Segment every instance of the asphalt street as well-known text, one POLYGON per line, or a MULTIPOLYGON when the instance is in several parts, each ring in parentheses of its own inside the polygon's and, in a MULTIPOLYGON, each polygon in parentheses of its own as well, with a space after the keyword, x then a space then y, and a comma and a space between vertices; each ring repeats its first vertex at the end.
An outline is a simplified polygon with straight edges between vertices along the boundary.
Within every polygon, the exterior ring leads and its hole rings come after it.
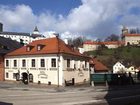
POLYGON ((124 105, 124 103, 128 103, 132 101, 139 100, 140 98, 140 87, 139 85, 131 86, 123 86, 109 87, 101 86, 93 87, 89 86, 65 87, 58 87, 60 88, 49 86, 51 87, 45 86, 32 85, 28 85, 13 83, 15 84, 11 83, 0 82, 0 105, 124 105))

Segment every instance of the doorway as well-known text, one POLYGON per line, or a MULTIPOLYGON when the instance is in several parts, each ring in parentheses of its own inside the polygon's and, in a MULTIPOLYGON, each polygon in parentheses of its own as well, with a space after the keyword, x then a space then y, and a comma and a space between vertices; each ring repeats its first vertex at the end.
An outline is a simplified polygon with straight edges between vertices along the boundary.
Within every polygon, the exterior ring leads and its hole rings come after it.
POLYGON ((22 80, 24 84, 28 84, 28 75, 25 71, 23 74, 22 72, 22 80))

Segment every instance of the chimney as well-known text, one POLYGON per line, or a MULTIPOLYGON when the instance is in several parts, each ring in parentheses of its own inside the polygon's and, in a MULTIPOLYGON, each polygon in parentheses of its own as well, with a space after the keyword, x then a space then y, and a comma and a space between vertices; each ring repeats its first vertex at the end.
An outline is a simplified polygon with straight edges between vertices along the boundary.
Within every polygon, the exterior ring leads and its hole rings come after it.
POLYGON ((65 44, 69 45, 68 44, 68 39, 64 39, 65 44))
POLYGON ((0 23, 0 32, 3 32, 3 25, 4 24, 0 23))

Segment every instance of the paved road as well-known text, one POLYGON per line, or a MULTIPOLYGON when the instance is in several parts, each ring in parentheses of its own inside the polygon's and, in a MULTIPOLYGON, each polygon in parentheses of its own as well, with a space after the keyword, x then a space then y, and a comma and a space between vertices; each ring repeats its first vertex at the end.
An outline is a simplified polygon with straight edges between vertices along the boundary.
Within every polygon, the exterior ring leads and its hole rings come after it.
POLYGON ((84 103, 94 102, 98 101, 95 96, 99 96, 100 98, 100 96, 102 93, 102 92, 98 94, 93 94, 93 92, 87 91, 81 91, 61 92, 51 93, 40 91, 31 91, 15 90, 0 89, 0 100, 3 102, 13 103, 15 105, 70 105, 84 103))
POLYGON ((11 104, 2 104, 5 105, 119 105, 123 104, 125 102, 129 102, 133 99, 140 99, 140 86, 116 87, 111 88, 103 87, 86 87, 84 86, 80 87, 76 87, 58 88, 43 88, 26 86, 18 85, 5 84, 1 83, 0 86, 0 102, 13 103, 11 104))

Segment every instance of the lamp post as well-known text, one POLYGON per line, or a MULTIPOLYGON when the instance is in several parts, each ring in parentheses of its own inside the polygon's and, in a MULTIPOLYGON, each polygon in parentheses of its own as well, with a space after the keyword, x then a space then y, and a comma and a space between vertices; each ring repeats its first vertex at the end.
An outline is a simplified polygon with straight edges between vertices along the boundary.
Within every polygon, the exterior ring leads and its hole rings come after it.
POLYGON ((58 88, 60 84, 59 81, 60 83, 59 78, 59 68, 60 64, 59 66, 60 61, 60 57, 59 52, 60 54, 59 41, 59 34, 56 35, 58 47, 58 51, 57 58, 58 56, 57 63, 57 78, 58 76, 57 80, 58 79, 57 83, 58 82, 57 84, 58 88))

